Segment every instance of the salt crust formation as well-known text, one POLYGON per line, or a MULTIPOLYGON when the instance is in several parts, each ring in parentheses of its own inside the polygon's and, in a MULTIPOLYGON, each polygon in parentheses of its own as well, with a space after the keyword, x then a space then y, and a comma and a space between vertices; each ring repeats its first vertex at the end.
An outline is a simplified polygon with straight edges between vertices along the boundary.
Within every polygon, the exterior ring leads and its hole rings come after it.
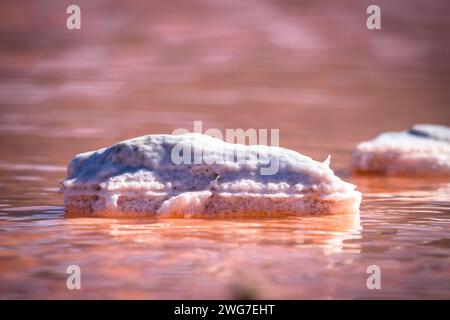
POLYGON ((230 217, 246 215, 265 216, 292 214, 319 214, 358 213, 361 200, 361 193, 355 190, 355 186, 342 180, 333 173, 329 166, 329 158, 324 162, 317 162, 308 157, 288 149, 266 146, 250 146, 227 143, 212 137, 196 133, 190 133, 181 135, 148 135, 120 142, 109 147, 77 155, 68 166, 68 176, 62 183, 61 190, 64 194, 66 212, 108 217, 141 216, 200 217, 221 216, 230 217), (180 154, 185 156, 186 149, 193 154, 201 155, 201 163, 194 162, 194 157, 187 157, 193 161, 174 161, 174 150, 184 150, 180 154), (278 166, 275 174, 262 174, 262 169, 275 162, 278 166), (236 161, 244 153, 244 161, 236 161))
POLYGON ((450 176, 450 127, 435 125, 415 125, 409 131, 383 133, 374 139, 358 144, 352 156, 352 169, 359 172, 389 175, 412 176, 430 176, 435 177, 450 176))

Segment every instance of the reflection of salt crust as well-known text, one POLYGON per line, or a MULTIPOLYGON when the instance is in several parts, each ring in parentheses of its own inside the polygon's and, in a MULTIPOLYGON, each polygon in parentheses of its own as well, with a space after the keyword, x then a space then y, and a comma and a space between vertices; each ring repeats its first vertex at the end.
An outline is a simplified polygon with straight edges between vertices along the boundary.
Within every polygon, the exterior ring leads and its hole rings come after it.
POLYGON ((361 199, 361 195, 352 184, 347 183, 334 175, 327 162, 323 163, 315 161, 294 151, 276 147, 230 144, 211 137, 199 134, 186 134, 182 135, 149 135, 121 142, 110 147, 78 155, 71 162, 68 169, 68 178, 62 182, 61 190, 64 194, 67 213, 87 213, 98 216, 160 215, 177 216, 194 216, 217 215, 230 216, 246 214, 252 215, 353 213, 358 212, 361 199), (174 146, 180 146, 191 147, 194 154, 203 151, 203 162, 199 164, 183 163, 175 165, 171 156, 174 146), (244 152, 246 156, 244 163, 237 163, 234 158, 217 163, 211 163, 207 158, 225 154, 227 159, 238 151, 244 152), (278 171, 272 175, 261 174, 261 169, 269 167, 269 161, 275 161, 278 165, 278 171))
POLYGON ((383 133, 373 140, 361 143, 358 146, 352 157, 352 166, 356 171, 377 173, 381 174, 404 175, 450 176, 450 128, 444 126, 430 125, 417 125, 407 132, 383 133))

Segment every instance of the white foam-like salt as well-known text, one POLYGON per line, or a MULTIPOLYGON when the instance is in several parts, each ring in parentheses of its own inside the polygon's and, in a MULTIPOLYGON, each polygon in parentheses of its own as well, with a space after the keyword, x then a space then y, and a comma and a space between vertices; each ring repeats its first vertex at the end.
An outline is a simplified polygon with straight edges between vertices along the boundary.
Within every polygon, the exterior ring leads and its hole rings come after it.
POLYGON ((387 174, 414 175, 429 175, 433 176, 450 175, 450 128, 438 125, 415 125, 409 131, 383 133, 372 140, 363 142, 358 145, 352 157, 352 165, 355 170, 366 172, 370 172, 387 174))
POLYGON ((129 210, 163 215, 173 213, 179 214, 204 213, 214 212, 232 207, 233 212, 251 210, 286 211, 311 213, 332 211, 333 202, 342 202, 338 210, 358 211, 361 196, 355 186, 343 181, 333 173, 329 166, 329 157, 324 163, 315 161, 294 151, 278 147, 231 144, 209 136, 193 133, 179 135, 149 135, 120 142, 110 147, 77 155, 71 162, 68 168, 68 176, 62 183, 61 191, 65 194, 66 206, 70 207, 85 206, 87 197, 94 197, 90 201, 91 211, 122 212, 129 210), (174 163, 174 148, 191 151, 193 155, 201 155, 201 163, 174 163), (278 170, 273 174, 262 174, 263 170, 268 168, 275 163, 278 170), (244 161, 236 162, 237 155, 245 155, 244 161), (327 202, 326 206, 321 202, 327 202))

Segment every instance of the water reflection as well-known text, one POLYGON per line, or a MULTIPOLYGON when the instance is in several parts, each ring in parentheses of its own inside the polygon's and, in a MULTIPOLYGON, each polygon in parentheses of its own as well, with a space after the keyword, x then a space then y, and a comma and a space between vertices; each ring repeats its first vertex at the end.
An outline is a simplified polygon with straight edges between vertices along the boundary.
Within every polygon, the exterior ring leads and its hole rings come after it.
MULTIPOLYGON (((225 246, 230 245, 274 245, 300 247, 309 245, 322 248, 327 253, 338 252, 343 249, 343 242, 348 239, 358 239, 360 230, 359 215, 337 215, 339 216, 321 217, 310 216, 306 217, 293 217, 282 219, 262 219, 254 220, 248 219, 242 220, 230 219, 226 220, 198 219, 170 219, 158 220, 152 223, 127 224, 123 221, 110 224, 110 235, 125 241, 134 241, 147 244, 151 247, 158 247, 169 241, 192 241, 203 240, 221 243, 225 246)), ((357 245, 352 250, 358 251, 357 245)))
MULTIPOLYGON (((26 292, 26 296, 33 297, 33 291, 42 286, 55 286, 64 276, 62 272, 67 263, 79 263, 88 270, 89 288, 80 295, 87 298, 99 294, 103 297, 129 297, 132 291, 140 297, 199 297, 198 286, 217 296, 237 297, 250 294, 250 297, 280 297, 291 294, 280 287, 278 281, 270 280, 272 276, 279 277, 286 272, 298 275, 297 264, 300 260, 307 271, 314 265, 309 261, 311 253, 329 255, 344 251, 348 254, 359 254, 360 246, 356 243, 345 244, 348 239, 359 240, 361 228, 358 215, 345 215, 326 217, 294 217, 287 219, 230 219, 226 220, 204 219, 133 219, 61 218, 63 207, 20 207, 6 212, 22 212, 20 216, 0 217, 0 241, 7 250, 0 250, 4 260, 8 261, 2 268, 4 277, 2 297, 15 297, 14 292, 26 292), (31 285, 10 280, 28 274, 33 280, 31 285), (190 277, 196 277, 197 283, 193 286, 188 284, 190 277), (107 286, 116 288, 106 294, 102 289, 107 286), (143 273, 146 285, 142 286, 143 273)), ((39 292, 50 297, 71 297, 61 284, 58 290, 39 292)))

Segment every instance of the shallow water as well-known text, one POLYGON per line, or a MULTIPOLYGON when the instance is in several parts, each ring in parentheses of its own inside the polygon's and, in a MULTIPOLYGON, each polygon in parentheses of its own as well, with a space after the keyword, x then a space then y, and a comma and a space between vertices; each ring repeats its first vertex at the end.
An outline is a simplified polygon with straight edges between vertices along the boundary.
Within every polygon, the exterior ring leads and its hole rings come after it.
POLYGON ((382 2, 384 24, 382 32, 372 33, 365 29, 365 6, 356 1, 343 6, 330 1, 299 4, 287 1, 229 1, 222 3, 215 1, 163 4, 159 1, 116 3, 78 1, 86 17, 82 30, 76 33, 64 30, 65 6, 42 0, 38 9, 32 0, 0 5, 1 68, 0 73, 0 298, 329 298, 450 298, 450 181, 446 180, 352 176, 348 170, 351 152, 357 142, 373 137, 380 131, 402 130, 415 123, 438 123, 450 125, 448 16, 448 3, 436 1, 426 6, 419 1, 382 2), (331 166, 339 176, 356 184, 364 195, 360 215, 348 215, 229 220, 176 219, 152 220, 65 218, 58 182, 65 177, 65 166, 75 154, 105 146, 127 138, 150 133, 169 133, 178 127, 192 130, 193 120, 202 120, 205 128, 280 128, 280 146, 291 148, 321 161, 332 154, 331 166), (66 267, 79 264, 82 273, 81 290, 66 289, 66 267), (381 290, 368 290, 366 268, 372 264, 381 267, 381 290))

